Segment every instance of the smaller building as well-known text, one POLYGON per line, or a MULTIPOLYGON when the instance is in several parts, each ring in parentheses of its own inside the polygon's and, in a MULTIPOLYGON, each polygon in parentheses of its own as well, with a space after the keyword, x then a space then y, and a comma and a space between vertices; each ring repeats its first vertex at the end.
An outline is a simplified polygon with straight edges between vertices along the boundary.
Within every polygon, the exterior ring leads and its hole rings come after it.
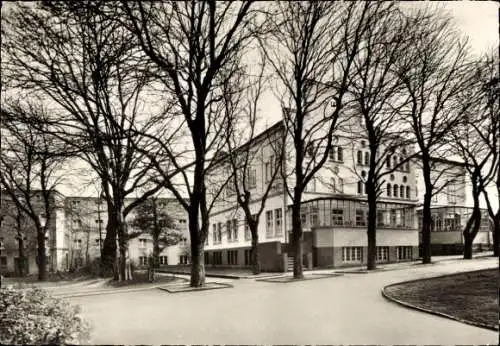
MULTIPOLYGON (((464 240, 463 231, 472 212, 473 207, 455 206, 439 206, 431 208, 432 221, 431 226, 431 255, 456 255, 463 254, 464 248, 464 240)), ((492 244, 492 234, 490 220, 487 210, 481 209, 481 218, 480 229, 473 242, 473 251, 484 251, 491 248, 492 244)), ((419 229, 422 227, 422 209, 418 209, 419 229)), ((421 244, 422 234, 420 230, 419 237, 421 244)))

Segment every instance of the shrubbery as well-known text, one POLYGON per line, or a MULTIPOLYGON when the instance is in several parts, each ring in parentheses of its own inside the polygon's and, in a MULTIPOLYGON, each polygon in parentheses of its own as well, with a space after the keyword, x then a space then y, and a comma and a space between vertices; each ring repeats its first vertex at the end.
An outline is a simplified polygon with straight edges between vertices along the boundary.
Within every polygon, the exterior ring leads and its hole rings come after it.
POLYGON ((0 289, 0 344, 81 344, 89 341, 89 334, 90 328, 87 322, 81 317, 79 307, 70 305, 67 301, 49 296, 46 291, 39 289, 24 290, 0 289))

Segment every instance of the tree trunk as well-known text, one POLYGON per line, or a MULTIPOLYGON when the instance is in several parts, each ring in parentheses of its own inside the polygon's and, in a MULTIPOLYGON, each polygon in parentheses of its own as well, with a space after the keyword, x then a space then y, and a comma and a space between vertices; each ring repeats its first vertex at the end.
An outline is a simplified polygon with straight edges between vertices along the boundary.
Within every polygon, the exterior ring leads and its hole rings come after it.
POLYGON ((376 269, 376 255, 377 257, 376 248, 376 232, 377 202, 376 200, 377 198, 374 184, 367 184, 368 199, 368 203, 369 207, 368 212, 367 238, 368 242, 367 265, 367 270, 372 270, 376 269))
POLYGON ((377 204, 376 200, 370 200, 370 197, 368 197, 368 225, 367 229, 368 241, 368 249, 366 269, 371 270, 377 269, 377 204))
MULTIPOLYGON (((117 255, 116 234, 117 236, 116 226, 116 222, 113 211, 113 205, 109 202, 107 211, 108 215, 108 219, 106 227, 106 235, 103 244, 101 256, 101 272, 103 276, 107 276, 111 274, 111 273, 116 274, 114 268, 117 255)), ((117 275, 114 275, 116 279, 117 275)))
POLYGON ((303 251, 302 247, 303 233, 301 220, 300 213, 300 196, 297 197, 297 188, 294 189, 296 190, 295 195, 294 202, 292 206, 292 244, 294 251, 294 257, 295 255, 294 264, 293 277, 296 279, 303 279, 303 268, 302 261, 303 251))
POLYGON ((472 252, 473 242, 473 238, 469 232, 468 234, 464 234, 464 253, 463 258, 466 259, 472 259, 472 252))
POLYGON ((25 261, 24 244, 23 235, 20 233, 18 233, 18 255, 19 259, 18 264, 18 272, 21 277, 23 277, 28 273, 25 273, 25 261))
POLYGON ((422 263, 427 264, 431 263, 431 225, 432 221, 431 206, 431 202, 432 192, 426 192, 424 196, 424 200, 422 212, 422 231, 421 229, 422 235, 422 263))
POLYGON ((500 218, 496 217, 493 221, 493 256, 498 257, 500 252, 500 218))
POLYGON ((254 225, 249 225, 252 237, 251 246, 251 253, 252 269, 252 273, 255 275, 260 274, 261 272, 260 256, 258 246, 258 227, 256 222, 255 221, 254 225))
POLYGON ((118 238, 120 259, 119 264, 119 268, 118 268, 120 275, 123 280, 129 280, 131 279, 127 273, 128 239, 127 234, 127 230, 123 215, 123 205, 120 203, 115 203, 116 223, 116 227, 118 238))
POLYGON ((37 256, 38 276, 38 280, 41 281, 45 281, 47 278, 47 265, 46 256, 45 237, 45 233, 43 229, 39 229, 37 233, 37 244, 38 242, 37 256))
POLYGON ((201 287, 205 285, 205 278, 204 257, 203 244, 194 244, 192 241, 191 246, 191 274, 190 287, 201 287))
POLYGON ((471 216, 467 223, 465 228, 463 232, 464 242, 464 259, 472 259, 473 241, 479 230, 481 221, 481 212, 479 202, 479 192, 473 187, 473 198, 474 202, 473 211, 471 216))
POLYGON ((160 265, 159 264, 160 248, 159 243, 159 234, 156 230, 155 233, 153 235, 153 268, 159 268, 160 265))

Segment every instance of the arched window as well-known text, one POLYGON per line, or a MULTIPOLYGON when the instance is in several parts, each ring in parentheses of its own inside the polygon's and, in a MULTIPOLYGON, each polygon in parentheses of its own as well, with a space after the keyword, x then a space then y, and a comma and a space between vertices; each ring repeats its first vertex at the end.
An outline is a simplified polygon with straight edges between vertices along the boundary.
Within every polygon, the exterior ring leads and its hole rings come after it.
POLYGON ((406 186, 406 198, 409 199, 411 198, 411 194, 410 187, 408 186, 406 186))
POLYGON ((404 185, 400 185, 400 198, 404 198, 404 185))
POLYGON ((398 197, 398 186, 396 183, 393 187, 393 195, 394 197, 398 197))
POLYGON ((390 180, 393 181, 394 181, 395 177, 394 174, 391 174, 390 176, 390 180))
POLYGON ((366 172, 363 170, 361 173, 361 177, 364 178, 366 178, 366 172))
POLYGON ((403 180, 402 178, 404 184, 405 183, 407 182, 407 176, 403 176, 403 180))
POLYGON ((358 185, 357 188, 358 194, 363 194, 363 185, 364 185, 362 181, 358 181, 358 185))
POLYGON ((393 156, 393 168, 397 166, 398 162, 397 164, 397 156, 393 156))
POLYGON ((365 158, 364 156, 365 160, 364 163, 365 165, 369 165, 370 163, 370 154, 369 152, 365 152, 365 158))
POLYGON ((363 152, 359 151, 357 153, 357 164, 361 165, 362 163, 362 153, 363 152))
POLYGON ((386 158, 386 166, 389 170, 391 167, 391 157, 389 156, 387 157, 386 158))
POLYGON ((388 196, 390 197, 392 193, 392 187, 390 183, 388 183, 387 186, 387 196, 388 196))

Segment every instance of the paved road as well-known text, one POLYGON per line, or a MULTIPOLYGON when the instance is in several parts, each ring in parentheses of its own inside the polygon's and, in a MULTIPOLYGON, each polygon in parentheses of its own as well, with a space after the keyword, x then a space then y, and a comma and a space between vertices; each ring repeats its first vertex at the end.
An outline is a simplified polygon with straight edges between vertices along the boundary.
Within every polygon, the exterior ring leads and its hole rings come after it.
MULTIPOLYGON (((423 277, 499 266, 496 258, 488 258, 462 262, 451 261, 427 266, 418 266, 405 270, 397 270, 366 274, 348 274, 338 277, 289 283, 273 283, 250 280, 233 280, 234 288, 197 292, 171 294, 157 289, 111 295, 70 298, 72 302, 80 304, 85 314, 94 324, 92 343, 103 344, 343 344, 498 344, 498 333, 454 321, 408 309, 387 301, 381 296, 380 291, 387 284, 423 277)), ((214 279, 220 282, 230 282, 223 279, 214 279)))

